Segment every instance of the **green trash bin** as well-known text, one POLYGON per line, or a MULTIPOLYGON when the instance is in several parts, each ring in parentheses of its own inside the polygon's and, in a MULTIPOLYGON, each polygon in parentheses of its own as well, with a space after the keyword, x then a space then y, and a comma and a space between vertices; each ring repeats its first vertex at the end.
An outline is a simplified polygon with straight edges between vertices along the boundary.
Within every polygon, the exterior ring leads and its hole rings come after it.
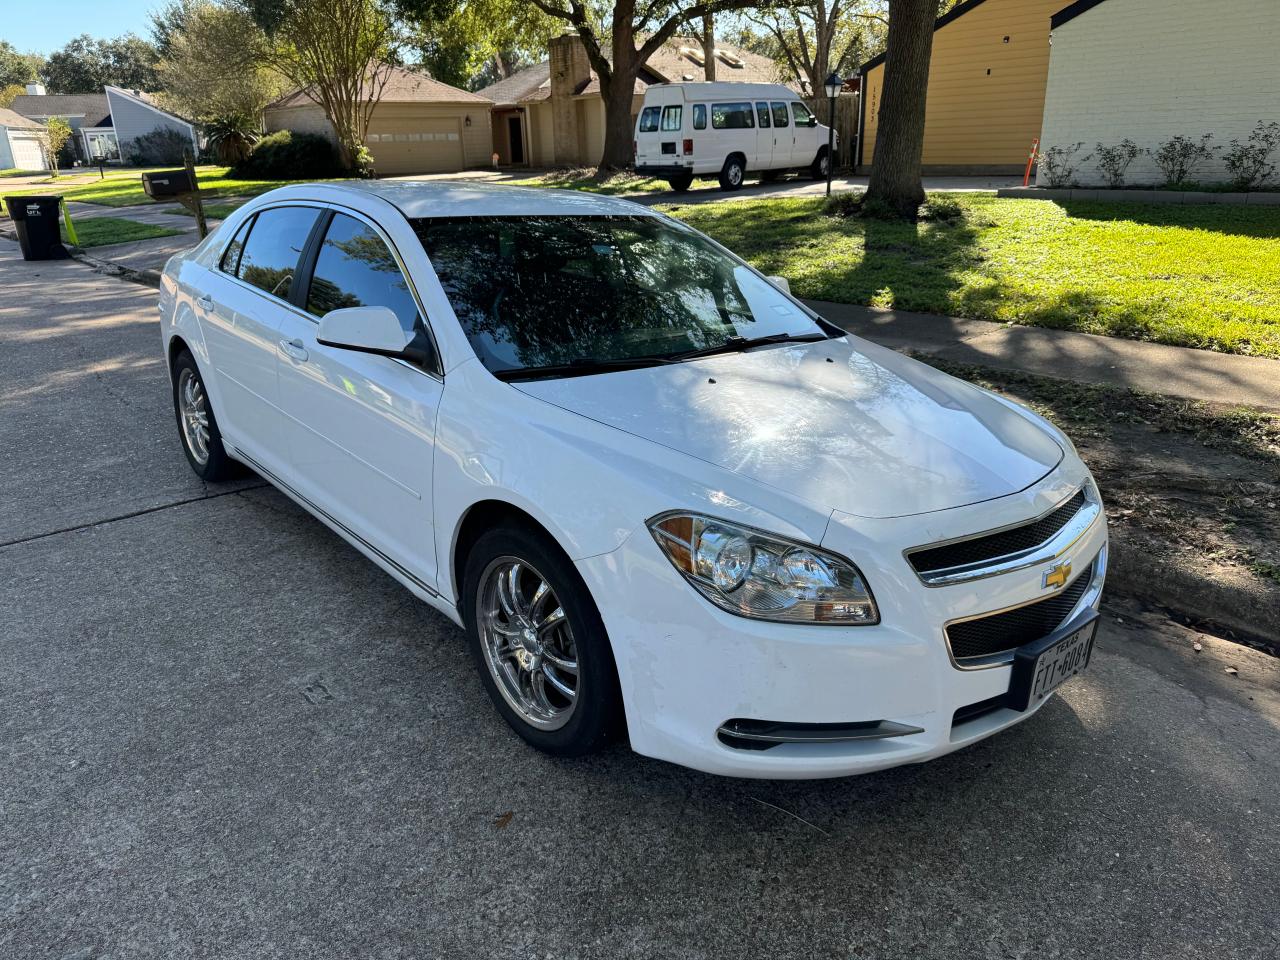
POLYGON ((8 214, 15 226, 23 257, 27 261, 61 259, 69 257, 69 253, 62 244, 60 232, 60 197, 54 196, 13 196, 6 198, 8 214))

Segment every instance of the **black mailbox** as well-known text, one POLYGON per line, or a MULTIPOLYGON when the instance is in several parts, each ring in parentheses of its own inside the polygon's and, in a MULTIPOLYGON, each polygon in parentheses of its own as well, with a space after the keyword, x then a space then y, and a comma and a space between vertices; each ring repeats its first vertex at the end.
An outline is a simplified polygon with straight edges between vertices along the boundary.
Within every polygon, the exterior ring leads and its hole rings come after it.
POLYGON ((142 173, 142 180, 145 193, 154 200, 165 199, 196 191, 192 176, 184 169, 177 170, 142 173))

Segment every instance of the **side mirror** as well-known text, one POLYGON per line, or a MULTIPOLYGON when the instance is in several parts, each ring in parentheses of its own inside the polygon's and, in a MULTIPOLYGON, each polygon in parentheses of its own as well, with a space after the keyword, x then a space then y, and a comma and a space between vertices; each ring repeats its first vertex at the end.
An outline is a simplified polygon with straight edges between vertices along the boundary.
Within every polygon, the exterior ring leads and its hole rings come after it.
POLYGON ((319 344, 378 355, 405 359, 425 366, 431 355, 429 344, 421 334, 404 330, 396 314, 385 306, 360 306, 333 310, 322 316, 316 338, 319 344))
POLYGON ((774 275, 776 276, 768 276, 767 279, 776 287, 789 295, 791 292, 789 282, 786 277, 774 275))

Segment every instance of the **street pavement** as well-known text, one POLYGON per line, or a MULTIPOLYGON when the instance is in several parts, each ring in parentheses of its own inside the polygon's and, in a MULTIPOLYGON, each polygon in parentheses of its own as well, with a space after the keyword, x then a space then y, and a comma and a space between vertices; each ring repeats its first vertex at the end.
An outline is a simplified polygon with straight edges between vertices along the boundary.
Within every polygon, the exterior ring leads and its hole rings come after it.
POLYGON ((0 958, 32 958, 711 958, 1275 958, 1280 952, 1274 895, 1280 883, 1280 667, 1263 654, 1191 632, 1133 601, 1109 601, 1092 668, 1026 724, 942 760, 851 780, 775 783, 718 779, 636 756, 620 746, 590 760, 553 760, 531 751, 503 725, 485 697, 459 632, 258 478, 209 487, 189 473, 179 446, 158 339, 153 292, 70 263, 25 264, 0 240, 0 755, 0 958))

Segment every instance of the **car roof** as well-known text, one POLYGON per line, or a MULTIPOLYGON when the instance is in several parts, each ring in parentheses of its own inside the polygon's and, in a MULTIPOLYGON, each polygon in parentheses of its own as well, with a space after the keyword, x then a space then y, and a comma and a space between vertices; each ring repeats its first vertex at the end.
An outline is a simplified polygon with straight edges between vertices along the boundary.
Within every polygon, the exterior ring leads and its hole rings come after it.
POLYGON ((372 195, 391 203, 410 219, 465 216, 545 216, 654 215, 647 207, 621 199, 573 190, 519 187, 473 181, 376 181, 368 180, 294 185, 273 191, 271 195, 284 199, 311 199, 341 203, 343 197, 372 195))

